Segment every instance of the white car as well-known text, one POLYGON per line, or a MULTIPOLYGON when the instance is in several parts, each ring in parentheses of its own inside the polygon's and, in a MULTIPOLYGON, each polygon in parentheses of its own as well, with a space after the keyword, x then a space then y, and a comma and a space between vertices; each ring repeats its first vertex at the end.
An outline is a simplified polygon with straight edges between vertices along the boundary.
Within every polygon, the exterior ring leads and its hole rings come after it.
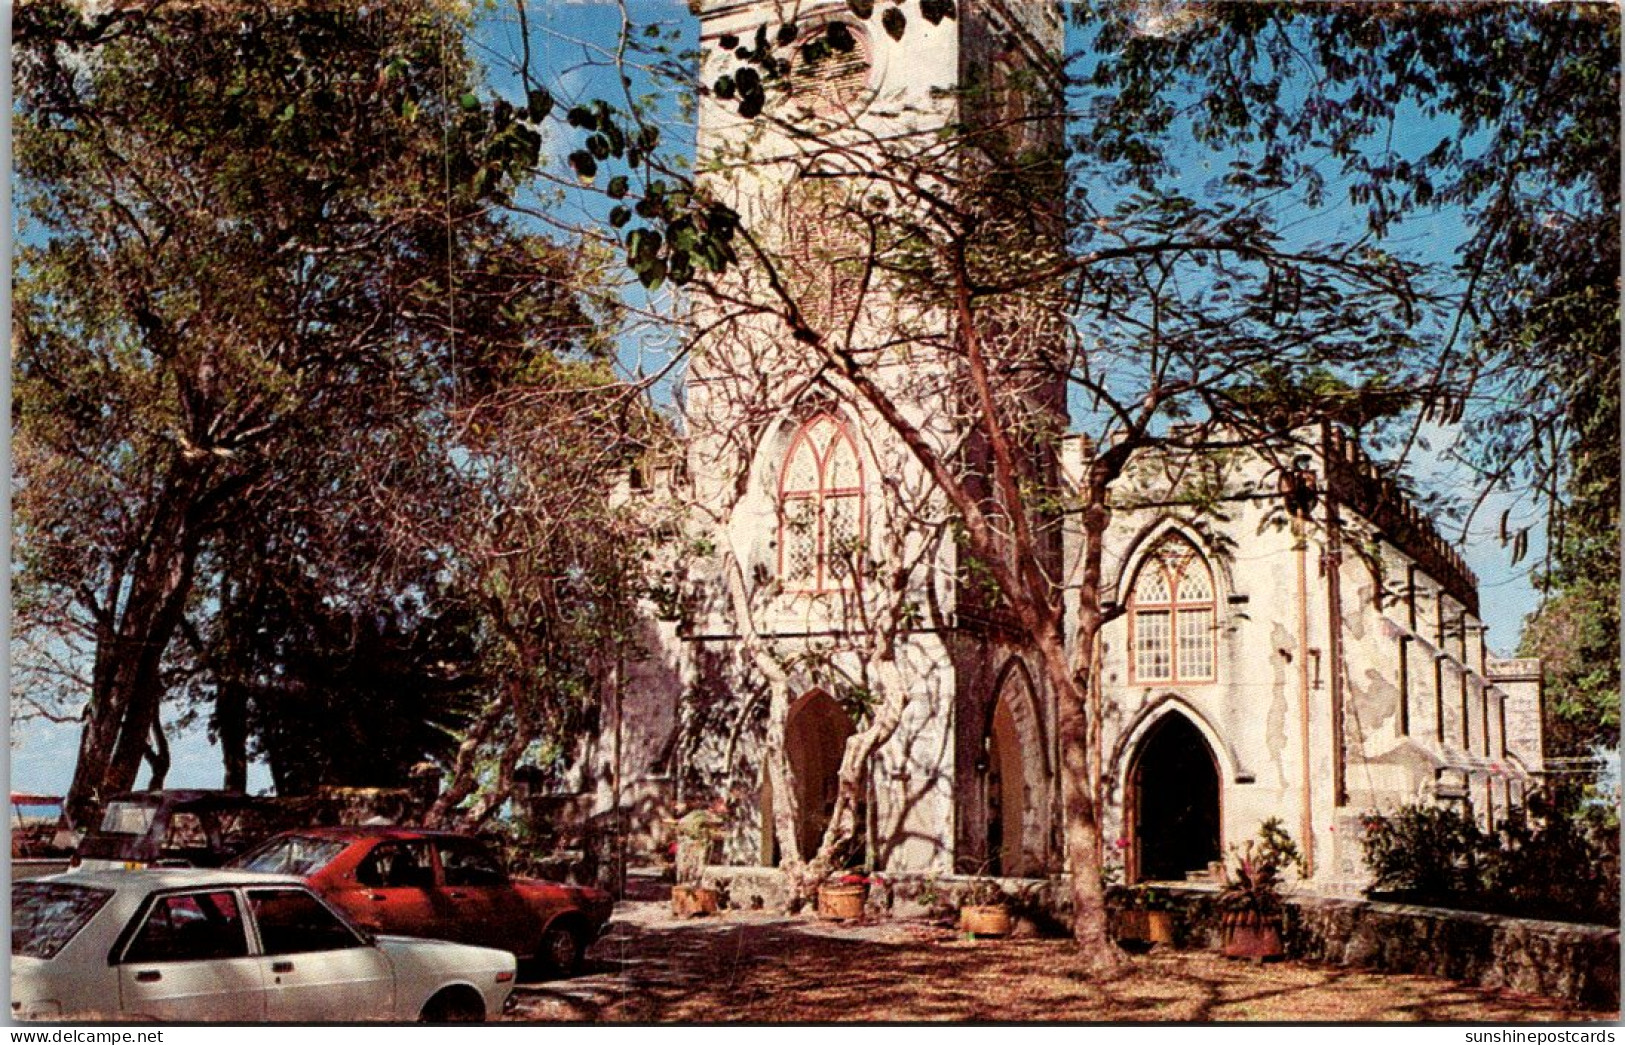
POLYGON ((12 1018, 262 1022, 477 1021, 500 1013, 514 985, 516 960, 509 952, 438 941, 368 935, 352 926, 295 877, 234 871, 179 869, 132 872, 77 872, 12 884, 12 1018))

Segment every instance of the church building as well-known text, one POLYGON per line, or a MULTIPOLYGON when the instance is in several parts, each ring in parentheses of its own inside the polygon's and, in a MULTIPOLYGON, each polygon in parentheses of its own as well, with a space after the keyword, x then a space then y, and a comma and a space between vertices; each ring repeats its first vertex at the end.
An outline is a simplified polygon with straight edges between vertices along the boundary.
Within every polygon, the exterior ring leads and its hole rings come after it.
MULTIPOLYGON (((691 0, 700 21, 705 83, 738 69, 763 27, 795 21, 781 67, 793 83, 801 63, 825 62, 816 84, 758 121, 740 118, 737 98, 700 99, 697 171, 786 262, 776 280, 764 277, 742 251, 738 289, 724 300, 696 302, 698 337, 684 388, 684 459, 626 493, 674 519, 664 560, 671 598, 650 612, 639 647, 619 657, 600 732, 571 777, 577 812, 623 811, 626 828, 652 845, 681 804, 728 798, 724 863, 773 867, 783 858, 768 754, 781 745, 794 795, 796 846, 805 859, 823 838, 852 741, 902 692, 892 727, 869 753, 852 859, 877 871, 1043 877, 1064 870, 1058 710, 1034 656, 986 604, 950 507, 892 422, 830 375, 782 319, 790 303, 807 326, 883 356, 873 368, 912 431, 958 461, 980 460, 959 385, 923 359, 954 319, 934 306, 893 299, 862 261, 864 237, 830 195, 886 149, 932 149, 939 128, 1007 114, 1011 86, 1057 84, 1064 14, 1049 0, 961 0, 934 22, 907 0, 908 30, 894 39, 876 14, 855 20, 847 3, 691 0), (805 48, 842 21, 849 49, 805 48), (816 138, 797 137, 798 120, 820 125, 816 138)), ((1129 882, 1197 877, 1276 817, 1308 855, 1312 881, 1335 890, 1361 882, 1360 816, 1414 802, 1459 803, 1490 823, 1521 802, 1542 771, 1539 662, 1489 656, 1476 579, 1460 557, 1345 433, 1330 425, 1303 432, 1290 448, 1159 450, 1135 459, 1115 486, 1100 587, 1109 618, 1093 655, 1104 709, 1095 737, 1105 843, 1129 882)), ((1075 612, 1082 529, 1062 508, 1046 535, 1046 564, 1075 612)), ((1099 447, 1069 434, 1039 467, 1066 497, 1099 447)), ((1066 430, 1066 390, 1037 378, 1027 390, 1033 416, 1066 430)), ((1059 117, 1020 120, 1035 146, 1060 139, 1059 117)))

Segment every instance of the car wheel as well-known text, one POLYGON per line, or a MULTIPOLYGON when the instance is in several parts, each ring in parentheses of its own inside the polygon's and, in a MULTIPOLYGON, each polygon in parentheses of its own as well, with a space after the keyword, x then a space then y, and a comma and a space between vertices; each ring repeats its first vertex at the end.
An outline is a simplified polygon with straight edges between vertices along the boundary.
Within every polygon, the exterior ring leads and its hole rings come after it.
POLYGON ((538 961, 546 970, 555 974, 572 975, 580 971, 585 948, 583 938, 568 925, 553 925, 544 933, 537 954, 538 961))
POLYGON ((465 987, 454 987, 440 991, 426 1003, 419 1017, 419 1023, 466 1023, 483 1022, 485 1018, 485 1002, 475 990, 465 987))

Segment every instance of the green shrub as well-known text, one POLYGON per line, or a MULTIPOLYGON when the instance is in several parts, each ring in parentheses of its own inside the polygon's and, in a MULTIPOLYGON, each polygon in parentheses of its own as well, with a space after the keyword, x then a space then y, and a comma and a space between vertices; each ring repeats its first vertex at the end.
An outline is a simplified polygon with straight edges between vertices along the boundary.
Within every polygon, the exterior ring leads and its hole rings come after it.
POLYGON ((1364 832, 1362 838, 1365 861, 1374 878, 1368 892, 1392 892, 1423 902, 1441 902, 1448 899, 1476 896, 1480 893, 1480 864, 1493 845, 1470 816, 1449 807, 1412 804, 1386 816, 1367 814, 1363 819, 1364 832))
POLYGON ((1423 904, 1528 917, 1618 925, 1619 909, 1619 859, 1616 836, 1545 808, 1534 798, 1528 811, 1517 810, 1492 833, 1484 832, 1467 813, 1445 807, 1411 804, 1387 815, 1368 814, 1363 820, 1363 854, 1374 879, 1366 893, 1423 904))

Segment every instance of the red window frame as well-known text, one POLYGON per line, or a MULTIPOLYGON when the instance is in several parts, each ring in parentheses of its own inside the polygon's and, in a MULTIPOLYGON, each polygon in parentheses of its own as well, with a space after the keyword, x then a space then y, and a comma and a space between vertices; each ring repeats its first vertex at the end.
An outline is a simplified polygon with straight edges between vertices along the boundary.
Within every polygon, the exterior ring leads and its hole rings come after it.
POLYGON ((1209 650, 1210 671, 1201 676, 1182 673, 1179 654, 1179 618, 1182 613, 1206 611, 1209 616, 1210 626, 1217 627, 1217 591, 1213 573, 1194 546, 1182 539, 1164 540, 1146 557, 1135 577, 1130 593, 1128 650, 1130 679, 1137 683, 1209 683, 1217 680, 1217 640, 1210 637, 1209 650), (1169 673, 1165 676, 1143 677, 1140 672, 1140 653, 1137 634, 1141 614, 1166 614, 1169 673), (1181 582, 1191 568, 1200 569, 1206 575, 1209 597, 1205 600, 1182 600, 1179 596, 1181 582), (1140 599, 1141 586, 1150 570, 1160 571, 1168 591, 1168 601, 1147 602, 1140 599))
POLYGON ((856 536, 861 543, 865 538, 866 527, 863 460, 849 427, 835 414, 824 412, 811 417, 799 427, 784 457, 778 480, 778 575, 787 592, 815 594, 841 591, 851 587, 850 575, 833 579, 829 574, 828 523, 829 519, 828 502, 835 499, 852 500, 856 515, 856 536), (788 507, 795 501, 813 502, 814 554, 812 583, 793 585, 788 581, 786 555, 791 538, 788 507), (856 485, 830 486, 829 466, 836 450, 843 442, 850 449, 857 473, 856 485), (817 485, 803 489, 787 489, 786 481, 804 445, 809 448, 817 469, 817 485), (811 435, 821 422, 831 423, 836 431, 823 454, 811 440, 811 435))

